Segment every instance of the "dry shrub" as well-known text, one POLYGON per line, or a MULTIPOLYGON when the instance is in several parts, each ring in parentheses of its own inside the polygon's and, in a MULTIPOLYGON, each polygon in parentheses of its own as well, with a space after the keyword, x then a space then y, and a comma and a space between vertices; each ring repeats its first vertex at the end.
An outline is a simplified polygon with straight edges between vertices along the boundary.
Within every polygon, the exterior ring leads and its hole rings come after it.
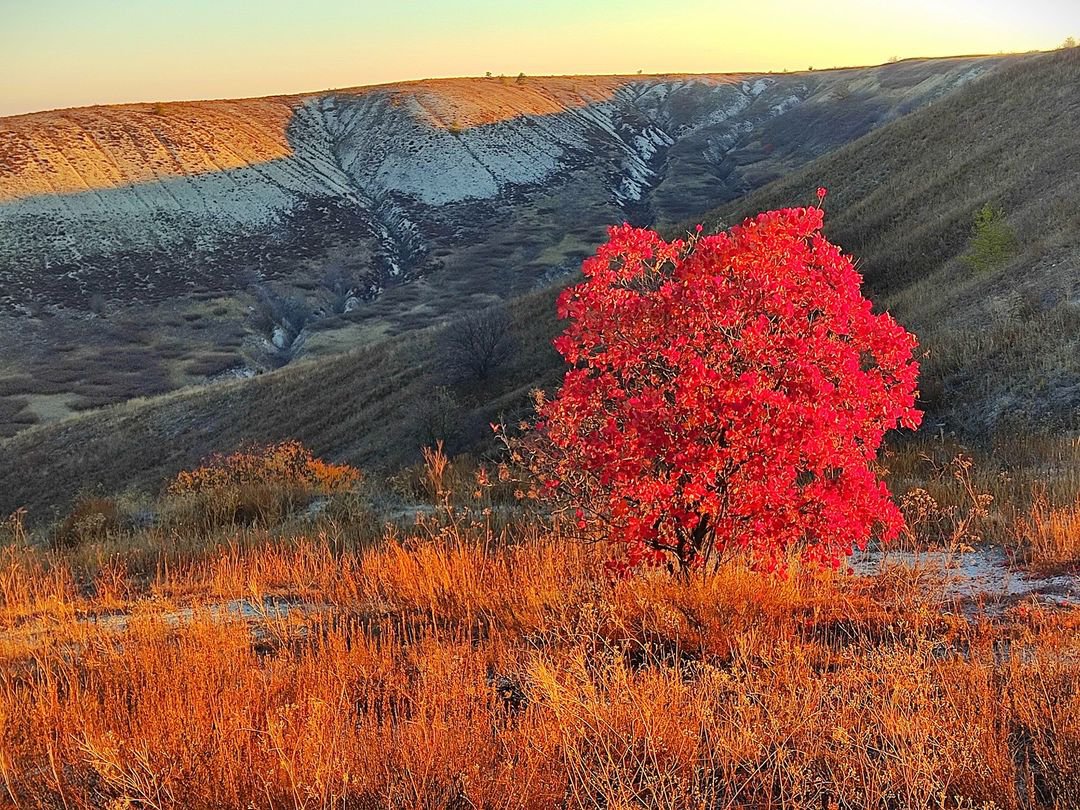
POLYGON ((494 376, 512 359, 517 349, 510 316, 504 307, 493 307, 468 313, 448 325, 438 336, 440 353, 438 359, 439 368, 451 384, 471 382, 482 383, 494 376))
POLYGON ((1067 570, 1080 566, 1080 498, 1072 504, 1058 507, 1051 504, 1045 493, 1040 491, 1036 493, 1029 513, 1018 523, 1017 531, 1020 550, 1029 564, 1044 571, 1067 570))
POLYGON ((262 447, 252 447, 227 455, 215 455, 195 470, 181 472, 169 486, 168 523, 207 530, 232 525, 274 525, 280 523, 295 511, 308 505, 317 497, 343 494, 354 488, 361 480, 361 473, 351 466, 332 464, 316 458, 299 442, 288 441, 262 447))
POLYGON ((27 509, 17 509, 0 522, 0 545, 8 545, 21 546, 27 542, 29 535, 26 525, 27 509))
POLYGON ((83 496, 78 499, 70 512, 55 528, 51 535, 50 540, 53 547, 59 549, 73 549, 89 543, 102 541, 122 530, 124 523, 123 515, 119 505, 114 499, 95 496, 83 496))
POLYGON ((391 489, 399 497, 411 503, 428 503, 438 505, 448 501, 457 503, 516 504, 519 500, 514 496, 520 485, 505 463, 486 464, 466 454, 448 456, 441 441, 436 441, 433 446, 421 448, 422 462, 405 467, 390 479, 391 489))
POLYGON ((350 466, 331 464, 316 458, 298 441, 287 441, 262 447, 252 447, 227 455, 214 455, 196 470, 181 472, 168 488, 171 494, 214 491, 232 486, 257 483, 266 484, 279 483, 300 486, 324 493, 345 491, 359 481, 359 472, 350 466))
POLYGON ((954 552, 968 550, 982 542, 987 530, 993 496, 984 490, 975 477, 975 462, 968 456, 958 454, 946 463, 938 465, 928 455, 922 458, 932 468, 925 482, 905 492, 900 499, 900 507, 906 524, 899 539, 901 548, 920 549, 931 547, 942 547, 954 552))

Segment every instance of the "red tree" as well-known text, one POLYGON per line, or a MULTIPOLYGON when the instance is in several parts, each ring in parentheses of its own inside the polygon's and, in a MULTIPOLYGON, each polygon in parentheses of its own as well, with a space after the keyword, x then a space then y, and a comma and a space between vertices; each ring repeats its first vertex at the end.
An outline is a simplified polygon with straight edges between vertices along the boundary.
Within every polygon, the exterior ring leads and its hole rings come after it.
POLYGON ((738 548, 748 551, 758 565, 771 570, 782 564, 789 549, 798 548, 806 559, 835 566, 876 532, 887 541, 902 529, 902 516, 875 471, 876 454, 886 432, 895 426, 917 428, 915 338, 887 314, 874 314, 851 261, 821 235, 823 213, 819 207, 768 211, 722 234, 666 242, 653 232, 624 225, 610 229, 610 238, 582 268, 587 280, 560 295, 557 314, 571 322, 554 344, 571 367, 553 400, 538 395, 538 415, 530 453, 545 492, 573 510, 578 528, 617 543, 622 552, 614 564, 623 570, 673 559, 685 570, 706 563, 712 553, 738 548))

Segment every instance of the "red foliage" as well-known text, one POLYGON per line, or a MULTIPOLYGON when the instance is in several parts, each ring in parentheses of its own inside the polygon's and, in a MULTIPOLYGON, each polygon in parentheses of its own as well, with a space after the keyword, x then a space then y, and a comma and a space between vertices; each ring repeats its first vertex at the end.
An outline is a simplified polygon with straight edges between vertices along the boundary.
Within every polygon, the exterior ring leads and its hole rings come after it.
POLYGON ((540 396, 531 456, 545 492, 572 509, 579 529, 618 543, 620 570, 676 559, 683 569, 706 563, 711 554, 737 548, 747 550, 760 567, 782 567, 789 549, 799 549, 805 559, 834 566, 877 532, 886 541, 902 529, 903 517, 874 469, 877 451, 888 429, 917 426, 915 338, 887 314, 874 314, 851 261, 822 236, 823 213, 819 207, 768 211, 724 233, 668 243, 653 232, 624 225, 610 229, 610 240, 583 264, 585 281, 561 294, 557 313, 571 323, 554 344, 571 367, 553 400, 540 396))

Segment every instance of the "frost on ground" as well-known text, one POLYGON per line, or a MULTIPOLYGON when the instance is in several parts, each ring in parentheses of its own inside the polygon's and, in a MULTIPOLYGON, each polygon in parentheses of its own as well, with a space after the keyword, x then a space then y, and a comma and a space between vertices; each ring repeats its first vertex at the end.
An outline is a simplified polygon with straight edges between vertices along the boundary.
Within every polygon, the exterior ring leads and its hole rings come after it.
POLYGON ((1016 567, 1001 549, 989 545, 962 552, 934 551, 888 551, 874 550, 856 553, 850 560, 855 576, 875 576, 895 566, 921 570, 940 580, 942 598, 947 601, 955 601, 969 607, 1002 607, 1018 601, 1033 599, 1046 606, 1063 606, 1080 605, 1080 577, 1072 575, 1037 576, 1016 567))

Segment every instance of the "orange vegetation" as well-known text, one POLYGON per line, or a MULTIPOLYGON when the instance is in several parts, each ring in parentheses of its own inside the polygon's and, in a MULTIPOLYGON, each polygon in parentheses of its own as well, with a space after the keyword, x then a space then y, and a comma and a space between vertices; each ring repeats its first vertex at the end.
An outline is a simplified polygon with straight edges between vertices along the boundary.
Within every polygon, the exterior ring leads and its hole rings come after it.
POLYGON ((263 447, 254 447, 227 455, 214 456, 197 469, 181 472, 169 486, 170 493, 178 494, 211 492, 231 487, 258 484, 301 487, 319 493, 328 494, 345 491, 360 481, 360 471, 347 465, 336 465, 317 459, 300 442, 290 440, 263 447))
MULTIPOLYGON (((219 458, 174 480, 156 526, 123 529, 122 509, 90 498, 76 516, 117 512, 116 528, 76 534, 70 547, 43 549, 17 513, 0 527, 0 807, 77 810, 253 808, 814 808, 1066 809, 1080 806, 1080 609, 1052 609, 1028 599, 986 613, 978 604, 946 600, 943 576, 925 568, 886 567, 867 578, 791 565, 786 578, 764 576, 737 555, 726 557, 712 576, 671 577, 658 569, 618 582, 605 574, 603 549, 574 542, 560 528, 524 515, 508 471, 478 470, 435 449, 393 484, 413 502, 416 518, 376 527, 355 501, 356 472, 319 462, 295 442, 219 458), (248 528, 207 522, 198 531, 178 530, 166 509, 176 499, 200 497, 203 510, 242 485, 290 490, 298 479, 338 492, 316 519, 248 528)), ((942 516, 912 529, 957 547, 986 521, 987 508, 967 459, 927 480, 919 508, 942 516)), ((1020 534, 1056 539, 1075 532, 1073 513, 1037 501, 1020 534)), ((1059 540, 1032 540, 1038 560, 1059 540)))
POLYGON ((1021 524, 1017 533, 1025 540, 1021 550, 1031 564, 1037 569, 1048 571, 1064 569, 1080 569, 1080 500, 1065 506, 1053 506, 1043 493, 1038 493, 1029 514, 1021 524))
MULTIPOLYGON (((658 571, 617 583, 604 576, 603 553, 522 521, 494 529, 500 505, 468 493, 410 529, 390 527, 377 547, 337 518, 278 539, 261 530, 233 529, 196 541, 189 535, 156 528, 119 546, 44 553, 15 542, 0 560, 0 806, 27 808, 609 808, 1072 808, 1080 801, 1080 614, 1021 604, 995 617, 963 614, 923 573, 891 569, 872 579, 793 569, 784 579, 765 577, 732 558, 711 578, 674 579, 658 571)), ((433 472, 434 489, 445 495, 446 470, 433 472)))
POLYGON ((361 472, 347 465, 335 465, 316 458, 297 441, 287 441, 263 447, 253 447, 230 454, 214 456, 197 469, 179 473, 169 486, 161 515, 161 523, 175 529, 200 535, 224 526, 253 525, 268 527, 280 524, 299 510, 311 505, 317 499, 349 492, 361 481, 361 472))

